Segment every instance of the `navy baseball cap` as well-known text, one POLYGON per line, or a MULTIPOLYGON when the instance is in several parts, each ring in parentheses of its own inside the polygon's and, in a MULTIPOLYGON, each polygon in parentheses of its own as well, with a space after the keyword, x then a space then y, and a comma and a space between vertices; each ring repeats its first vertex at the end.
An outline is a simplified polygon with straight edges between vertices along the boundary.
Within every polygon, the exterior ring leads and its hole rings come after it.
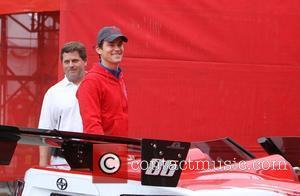
POLYGON ((105 26, 107 27, 103 27, 98 33, 97 38, 97 42, 98 44, 102 42, 102 41, 106 41, 110 42, 114 40, 119 37, 125 42, 128 42, 128 38, 124 35, 123 35, 118 27, 114 26, 105 26))

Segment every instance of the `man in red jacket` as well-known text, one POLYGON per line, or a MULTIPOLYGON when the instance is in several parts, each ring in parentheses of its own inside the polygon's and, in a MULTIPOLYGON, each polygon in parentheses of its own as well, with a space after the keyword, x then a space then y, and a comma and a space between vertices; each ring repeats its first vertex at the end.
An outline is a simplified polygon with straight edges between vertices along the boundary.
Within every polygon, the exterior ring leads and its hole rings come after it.
POLYGON ((123 75, 120 66, 123 57, 124 49, 123 43, 128 41, 127 37, 122 34, 119 28, 112 26, 108 26, 101 29, 98 34, 96 52, 101 57, 100 61, 94 64, 82 82, 77 92, 77 96, 83 123, 83 129, 85 133, 100 134, 119 136, 127 136, 128 130, 128 104, 126 87, 123 79, 123 75))

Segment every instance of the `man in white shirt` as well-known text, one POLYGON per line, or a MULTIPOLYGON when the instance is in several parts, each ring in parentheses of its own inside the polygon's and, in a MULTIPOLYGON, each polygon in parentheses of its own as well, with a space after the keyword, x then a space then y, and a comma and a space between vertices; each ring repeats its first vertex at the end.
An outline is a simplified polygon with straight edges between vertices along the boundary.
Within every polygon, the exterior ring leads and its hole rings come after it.
MULTIPOLYGON (((78 102, 76 97, 76 93, 77 89, 85 74, 85 66, 87 65, 87 61, 86 48, 82 43, 73 41, 66 43, 61 50, 61 60, 65 76, 64 79, 59 82, 53 86, 49 88, 44 97, 38 127, 41 129, 58 130, 63 131, 82 132, 82 120, 80 114, 78 102)), ((39 166, 47 166, 49 162, 50 153, 48 147, 40 147, 40 159, 39 166)), ((65 160, 59 156, 51 156, 51 165, 56 165, 67 164, 65 160)))

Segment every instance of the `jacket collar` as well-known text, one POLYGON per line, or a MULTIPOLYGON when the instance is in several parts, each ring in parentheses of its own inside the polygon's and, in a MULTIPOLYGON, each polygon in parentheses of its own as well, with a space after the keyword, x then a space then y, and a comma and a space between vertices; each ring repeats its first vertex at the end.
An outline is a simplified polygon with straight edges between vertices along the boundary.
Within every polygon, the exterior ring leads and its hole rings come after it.
POLYGON ((99 63, 94 63, 92 67, 89 72, 93 73, 97 73, 102 75, 108 78, 118 81, 123 77, 122 74, 122 72, 120 72, 119 78, 116 78, 115 76, 102 66, 99 65, 99 63))

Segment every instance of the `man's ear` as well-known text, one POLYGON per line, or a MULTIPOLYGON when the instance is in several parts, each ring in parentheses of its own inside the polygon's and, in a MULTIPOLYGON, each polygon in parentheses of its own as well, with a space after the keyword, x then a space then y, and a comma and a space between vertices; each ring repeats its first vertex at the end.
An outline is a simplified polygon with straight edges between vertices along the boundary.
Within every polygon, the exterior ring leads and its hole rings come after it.
POLYGON ((102 53, 102 49, 98 47, 95 48, 97 49, 95 49, 97 54, 101 55, 102 53))

